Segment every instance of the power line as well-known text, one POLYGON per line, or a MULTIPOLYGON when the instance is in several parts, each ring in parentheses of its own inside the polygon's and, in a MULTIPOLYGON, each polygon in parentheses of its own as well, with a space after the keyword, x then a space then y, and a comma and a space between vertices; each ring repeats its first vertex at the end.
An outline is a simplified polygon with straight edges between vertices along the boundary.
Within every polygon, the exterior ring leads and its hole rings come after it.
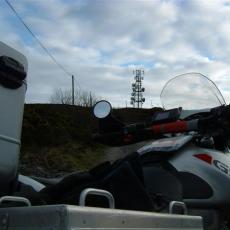
POLYGON ((31 34, 41 47, 47 54, 57 66, 65 72, 65 74, 66 74, 72 77, 72 74, 57 61, 56 59, 43 44, 31 30, 29 27, 24 21, 21 17, 17 12, 10 2, 7 0, 5 0, 6 3, 9 7, 14 13, 19 20, 24 26, 28 31, 31 34))

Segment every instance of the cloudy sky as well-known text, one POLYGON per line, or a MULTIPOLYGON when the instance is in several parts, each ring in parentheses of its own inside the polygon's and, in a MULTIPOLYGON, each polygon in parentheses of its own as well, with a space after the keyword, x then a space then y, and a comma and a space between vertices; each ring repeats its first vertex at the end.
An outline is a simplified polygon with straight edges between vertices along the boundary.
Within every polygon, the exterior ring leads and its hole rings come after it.
MULTIPOLYGON (((179 74, 190 72, 199 72, 211 78, 221 90, 228 103, 230 99, 230 0, 224 0, 125 0, 9 0, 25 22, 58 61, 62 65, 71 73, 75 75, 77 84, 82 88, 109 100, 116 106, 124 106, 129 101, 131 90, 131 84, 133 80, 133 69, 143 68, 145 72, 145 78, 143 84, 146 89, 145 95, 146 99, 145 107, 160 105, 159 94, 166 81, 179 74)), ((71 87, 71 77, 66 74, 59 68, 55 64, 23 26, 6 4, 4 0, 0 4, 0 31, 1 41, 19 50, 27 56, 29 62, 28 87, 26 99, 26 103, 42 103, 49 102, 51 94, 58 88, 67 89, 71 87)))

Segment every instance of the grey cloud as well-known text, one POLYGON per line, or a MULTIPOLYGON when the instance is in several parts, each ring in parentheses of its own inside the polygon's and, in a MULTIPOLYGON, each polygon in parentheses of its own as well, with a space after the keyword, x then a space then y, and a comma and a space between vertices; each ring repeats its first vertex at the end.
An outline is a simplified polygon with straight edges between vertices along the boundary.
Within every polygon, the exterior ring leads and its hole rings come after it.
MULTIPOLYGON (((100 0, 74 1, 69 5, 67 1, 61 0, 40 1, 24 0, 20 1, 12 0, 13 4, 23 16, 28 24, 61 64, 76 75, 77 81, 82 88, 90 90, 112 101, 117 105, 129 100, 133 78, 132 69, 141 65, 146 70, 145 79, 143 83, 146 90, 145 95, 147 100, 146 105, 150 105, 151 100, 159 104, 159 97, 160 91, 164 84, 170 77, 187 72, 201 72, 218 82, 222 89, 226 84, 230 70, 229 65, 229 24, 230 20, 229 7, 220 1, 179 1, 127 1, 116 0, 110 1, 100 0)), ((44 102, 49 100, 49 96, 55 88, 61 87, 65 89, 70 87, 71 79, 58 69, 34 41, 24 41, 24 38, 14 32, 14 25, 8 21, 9 15, 5 11, 0 17, 4 23, 0 23, 1 27, 0 34, 4 41, 25 53, 29 60, 29 66, 27 102, 44 102)), ((225 87, 224 92, 229 100, 230 96, 225 87)))

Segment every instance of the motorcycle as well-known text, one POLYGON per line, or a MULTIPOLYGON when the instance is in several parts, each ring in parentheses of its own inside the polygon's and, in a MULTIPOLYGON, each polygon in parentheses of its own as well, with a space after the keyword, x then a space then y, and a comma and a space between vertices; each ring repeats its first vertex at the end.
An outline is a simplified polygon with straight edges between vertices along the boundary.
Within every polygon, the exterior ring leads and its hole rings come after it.
POLYGON ((203 217, 205 229, 228 229, 230 213, 230 164, 229 145, 230 123, 230 106, 226 104, 224 99, 220 91, 212 81, 203 75, 198 73, 188 73, 176 77, 167 82, 161 93, 161 98, 165 111, 155 112, 148 121, 129 125, 125 125, 111 114, 112 108, 109 102, 105 101, 101 101, 96 104, 94 108, 94 114, 99 120, 99 133, 94 138, 105 144, 121 146, 145 140, 156 139, 151 142, 146 144, 136 152, 141 156, 141 162, 143 170, 145 187, 149 194, 153 194, 152 199, 159 206, 155 209, 160 212, 164 212, 170 201, 178 201, 168 208, 175 209, 180 212, 186 212, 190 215, 198 215, 203 217))
MULTIPOLYGON (((126 125, 111 114, 112 108, 109 102, 101 101, 96 104, 93 109, 95 115, 99 120, 99 133, 94 136, 95 140, 110 145, 127 145, 145 140, 156 140, 151 143, 145 145, 134 153, 112 164, 108 162, 103 163, 87 172, 75 173, 66 176, 57 181, 40 178, 35 179, 18 174, 20 146, 20 138, 23 114, 23 108, 27 82, 27 59, 22 54, 0 42, 0 100, 2 112, 0 114, 1 127, 0 142, 1 151, 0 172, 0 220, 2 228, 11 229, 29 229, 35 226, 39 229, 47 229, 47 227, 68 226, 74 228, 81 226, 85 228, 100 227, 106 226, 112 228, 119 226, 119 228, 142 228, 187 229, 201 229, 201 218, 196 215, 203 216, 206 229, 224 229, 229 218, 228 213, 230 199, 228 190, 229 168, 230 164, 228 155, 229 115, 229 106, 225 105, 219 91, 214 86, 214 99, 221 105, 209 110, 201 111, 184 116, 181 108, 171 109, 156 113, 147 121, 126 125), (109 206, 114 208, 114 199, 116 208, 125 209, 126 211, 89 209, 85 207, 81 208, 75 205, 85 206, 85 202, 92 206, 107 207, 109 202, 109 206), (106 215, 110 216, 111 224, 106 223, 106 215), (146 213, 138 212, 131 212, 126 210, 150 211, 146 213), (154 213, 170 213, 167 216, 154 213), (57 204, 73 204, 76 206, 61 205, 57 204), (84 218, 79 223, 74 220, 84 218), (86 199, 86 194, 91 195, 86 199), (145 221, 140 221, 143 217, 145 221)), ((167 89, 175 81, 171 81, 162 92, 162 98, 168 95, 172 98, 167 89)), ((180 79, 181 94, 185 92, 186 87, 182 87, 180 79)), ((208 87, 206 94, 212 92, 208 87)), ((180 97, 173 101, 177 104, 180 97)), ((203 105, 208 106, 207 99, 203 105)))

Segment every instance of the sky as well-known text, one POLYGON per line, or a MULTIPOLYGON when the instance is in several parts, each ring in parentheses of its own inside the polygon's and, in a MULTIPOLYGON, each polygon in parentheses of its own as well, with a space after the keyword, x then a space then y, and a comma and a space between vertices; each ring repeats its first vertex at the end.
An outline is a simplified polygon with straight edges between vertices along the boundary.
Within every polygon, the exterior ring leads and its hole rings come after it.
MULTIPOLYGON (((75 76, 75 84, 82 89, 93 92, 97 95, 110 101, 114 107, 130 106, 131 86, 134 80, 133 70, 142 68, 145 72, 143 83, 145 89, 144 96, 146 100, 142 107, 161 106, 159 96, 164 85, 168 80, 177 75, 192 72, 202 73, 216 83, 229 104, 230 97, 230 0, 122 0, 9 0, 9 1, 33 32, 62 66, 75 76)), ((71 89, 71 77, 56 65, 28 32, 3 0, 0 3, 0 33, 1 41, 17 49, 27 57, 29 62, 28 79, 28 87, 26 95, 26 103, 49 103, 51 96, 58 87, 65 90, 71 89)))

